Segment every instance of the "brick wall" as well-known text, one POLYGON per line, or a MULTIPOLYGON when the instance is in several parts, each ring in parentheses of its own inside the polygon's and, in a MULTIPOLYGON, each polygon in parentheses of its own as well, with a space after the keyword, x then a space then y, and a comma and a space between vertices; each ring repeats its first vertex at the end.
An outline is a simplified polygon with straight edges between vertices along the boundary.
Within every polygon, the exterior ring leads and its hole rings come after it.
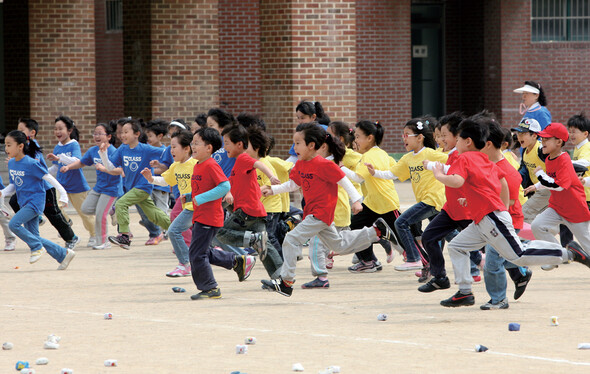
POLYGON ((530 0, 501 0, 502 83, 502 117, 504 125, 516 125, 522 116, 518 113, 518 106, 521 100, 519 95, 511 91, 521 86, 525 80, 534 80, 541 84, 546 94, 548 101, 548 108, 552 114, 553 121, 564 123, 572 115, 582 110, 590 111, 590 106, 586 95, 587 83, 590 79, 590 69, 586 66, 590 60, 590 43, 578 42, 531 43, 530 11, 531 7, 530 0))
POLYGON ((220 0, 218 8, 219 20, 219 99, 221 107, 235 114, 242 112, 248 112, 260 115, 262 109, 261 63, 260 58, 261 51, 260 44, 260 0, 220 0))
MULTIPOLYGON (((382 147, 388 151, 400 152, 404 150, 401 140, 402 127, 411 117, 411 48, 410 19, 411 4, 409 0, 396 1, 380 0, 357 1, 356 8, 356 73, 357 119, 378 120, 385 126, 385 134, 382 147)), ((357 120, 353 118, 351 125, 357 120)))
POLYGON ((151 16, 152 26, 151 30, 152 82, 152 117, 165 119, 180 118, 194 119, 195 115, 219 103, 219 48, 217 0, 159 0, 151 2, 151 16))
POLYGON ((42 0, 29 0, 30 83, 30 115, 40 123, 39 141, 46 146, 51 145, 50 150, 56 142, 53 132, 53 120, 60 114, 68 115, 74 120, 81 134, 82 147, 86 148, 92 140, 92 133, 96 120, 96 91, 94 17, 94 0, 54 0, 50 3, 42 0))
POLYGON ((106 27, 106 11, 105 0, 95 0, 96 62, 97 122, 107 122, 112 119, 116 119, 124 116, 124 99, 123 56, 123 34, 121 30, 107 32, 106 27))
POLYGON ((4 1, 3 5, 4 45, 4 66, 5 72, 4 76, 5 96, 5 116, 6 132, 16 129, 18 118, 29 116, 30 110, 29 63, 28 16, 28 5, 26 1, 21 1, 13 0, 11 1, 4 1))

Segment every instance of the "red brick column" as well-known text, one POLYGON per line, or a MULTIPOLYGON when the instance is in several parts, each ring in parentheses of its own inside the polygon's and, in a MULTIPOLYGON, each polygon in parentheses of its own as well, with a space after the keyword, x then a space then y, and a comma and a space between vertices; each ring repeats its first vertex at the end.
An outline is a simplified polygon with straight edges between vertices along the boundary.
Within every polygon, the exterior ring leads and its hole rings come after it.
POLYGON ((219 100, 219 54, 218 17, 217 0, 151 0, 151 25, 152 118, 184 118, 194 120, 195 115, 217 105, 219 100))
POLYGON ((51 145, 51 150, 56 142, 53 133, 53 120, 60 114, 68 115, 74 120, 81 133, 81 143, 85 149, 92 140, 91 134, 96 121, 96 92, 94 8, 94 0, 54 0, 50 2, 39 0, 29 0, 30 85, 30 115, 41 124, 39 138, 43 146, 51 145))

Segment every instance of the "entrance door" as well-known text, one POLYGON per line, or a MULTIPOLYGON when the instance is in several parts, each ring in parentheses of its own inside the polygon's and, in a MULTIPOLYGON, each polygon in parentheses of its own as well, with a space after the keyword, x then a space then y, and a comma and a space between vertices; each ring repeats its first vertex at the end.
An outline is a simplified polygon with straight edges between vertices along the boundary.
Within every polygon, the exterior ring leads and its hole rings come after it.
POLYGON ((417 117, 428 114, 438 118, 445 113, 444 80, 443 29, 442 25, 443 19, 443 4, 414 4, 411 8, 412 79, 412 116, 417 117))

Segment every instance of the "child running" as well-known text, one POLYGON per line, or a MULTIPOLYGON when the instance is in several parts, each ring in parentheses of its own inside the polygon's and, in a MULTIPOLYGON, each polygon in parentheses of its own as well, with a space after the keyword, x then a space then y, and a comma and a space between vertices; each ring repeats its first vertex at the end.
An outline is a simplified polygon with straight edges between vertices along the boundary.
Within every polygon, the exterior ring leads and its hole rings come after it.
MULTIPOLYGON (((224 223, 224 212, 220 200, 230 191, 230 185, 220 166, 212 159, 212 155, 222 146, 221 136, 217 130, 210 128, 201 128, 196 131, 192 143, 193 156, 199 160, 192 173, 191 182, 192 190, 190 196, 194 208, 193 218, 192 239, 189 251, 193 282, 201 292, 191 296, 191 300, 198 300, 221 297, 221 292, 212 272, 211 265, 215 265, 234 270, 237 274, 240 283, 248 278, 255 264, 255 258, 251 256, 238 256, 230 252, 211 248, 211 242, 220 228, 224 223)), ((186 203, 187 195, 181 195, 181 199, 186 203)))
MULTIPOLYGON (((79 136, 78 131, 72 119, 66 116, 60 116, 55 119, 55 133, 58 143, 55 147, 53 153, 48 154, 47 158, 54 163, 49 169, 50 174, 57 175, 56 178, 68 193, 68 197, 81 219, 86 230, 90 233, 90 237, 86 247, 92 247, 100 244, 97 238, 94 223, 91 215, 85 214, 82 210, 82 205, 90 189, 81 170, 77 169, 71 171, 61 172, 61 167, 79 160, 82 156, 80 146, 78 142, 79 136)), ((68 219, 67 215, 64 212, 64 216, 68 219)))
POLYGON ((269 195, 286 191, 293 191, 301 187, 306 203, 304 209, 304 220, 286 235, 283 245, 283 252, 285 260, 281 269, 280 279, 262 280, 263 287, 288 297, 292 295, 297 261, 297 257, 301 255, 302 247, 308 240, 317 235, 326 247, 338 254, 349 254, 367 247, 381 238, 390 240, 394 237, 392 231, 382 218, 378 218, 372 226, 352 231, 337 231, 334 225, 334 218, 338 195, 338 185, 343 186, 353 202, 351 209, 354 214, 360 212, 363 208, 360 202, 361 197, 344 174, 333 161, 327 160, 317 154, 319 149, 326 141, 332 150, 336 147, 344 148, 340 141, 327 134, 322 128, 312 123, 298 125, 293 138, 294 142, 294 147, 298 160, 291 172, 289 181, 279 186, 263 186, 263 195, 269 195))
MULTIPOLYGON (((192 157, 191 143, 193 140, 193 135, 188 131, 182 130, 177 132, 172 136, 170 148, 172 156, 175 162, 160 176, 153 176, 150 168, 144 168, 141 173, 149 183, 161 186, 178 186, 181 195, 191 194, 191 178, 194 168, 197 163, 196 159, 192 157)), ((175 269, 167 273, 166 276, 171 277, 191 276, 191 268, 189 256, 189 249, 184 240, 183 233, 192 226, 192 220, 194 211, 193 204, 190 199, 182 204, 183 209, 180 213, 172 222, 168 230, 168 234, 176 256, 179 262, 175 269)))
POLYGON ((67 206, 67 194, 55 178, 50 175, 46 167, 34 159, 37 148, 35 142, 28 142, 23 132, 16 130, 10 132, 5 139, 5 151, 10 158, 8 165, 10 180, 10 185, 0 192, 0 199, 16 191, 21 208, 11 219, 9 225, 10 230, 28 245, 31 251, 29 262, 32 264, 38 261, 46 251, 60 264, 57 270, 66 270, 76 253, 72 250, 64 248, 46 239, 40 237, 38 228, 39 224, 39 215, 43 212, 45 201, 45 190, 44 181, 48 182, 60 191, 60 202, 67 206))
POLYGON ((97 234, 98 243, 91 248, 97 250, 107 249, 112 246, 108 240, 108 228, 107 219, 110 211, 118 196, 122 195, 122 181, 120 175, 112 175, 106 172, 98 152, 101 144, 105 143, 109 144, 107 151, 110 157, 114 154, 117 149, 112 145, 113 137, 113 131, 111 127, 104 123, 100 123, 95 127, 93 136, 96 145, 90 148, 80 159, 65 165, 59 170, 63 173, 86 166, 94 165, 96 169, 96 184, 88 194, 82 205, 81 209, 84 214, 95 216, 95 231, 97 234))
POLYGON ((150 221, 167 230, 170 225, 170 220, 166 213, 156 207, 150 196, 152 186, 141 174, 141 170, 149 166, 150 161, 161 157, 163 150, 140 142, 141 129, 140 122, 134 119, 128 119, 122 128, 121 139, 123 143, 111 157, 106 153, 109 146, 107 142, 101 144, 99 154, 105 167, 109 172, 120 166, 124 172, 123 185, 125 194, 116 201, 116 213, 119 226, 119 236, 108 236, 109 241, 125 249, 129 249, 131 242, 129 234, 129 207, 136 204, 140 206, 150 221))
MULTIPOLYGON (((455 237, 449 244, 449 250, 455 273, 455 280, 460 290, 451 297, 440 302, 444 307, 455 307, 473 305, 475 300, 471 290, 472 278, 470 274, 469 252, 477 250, 489 243, 502 257, 518 266, 549 264, 555 265, 575 261, 590 267, 590 256, 574 241, 565 248, 556 243, 539 240, 531 241, 524 250, 515 232, 510 215, 507 211, 509 200, 509 193, 504 172, 488 159, 488 156, 480 152, 488 136, 488 129, 482 124, 468 119, 461 122, 457 144, 458 157, 445 174, 443 165, 439 163, 434 167, 434 176, 448 187, 459 189, 463 195, 462 203, 467 207, 472 223, 455 237)), ((568 159, 568 165, 573 169, 568 159)), ((585 238, 585 242, 590 240, 585 238)))

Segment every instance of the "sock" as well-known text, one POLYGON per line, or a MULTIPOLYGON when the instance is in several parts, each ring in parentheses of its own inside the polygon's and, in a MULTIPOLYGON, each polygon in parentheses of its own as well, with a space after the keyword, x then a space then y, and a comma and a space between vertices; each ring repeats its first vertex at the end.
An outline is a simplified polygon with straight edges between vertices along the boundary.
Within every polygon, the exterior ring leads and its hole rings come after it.
POLYGON ((472 293, 472 291, 470 290, 461 290, 460 288, 459 292, 463 295, 468 295, 472 293))
POLYGON ((328 278, 325 276, 319 276, 318 279, 322 281, 327 281, 328 278))

